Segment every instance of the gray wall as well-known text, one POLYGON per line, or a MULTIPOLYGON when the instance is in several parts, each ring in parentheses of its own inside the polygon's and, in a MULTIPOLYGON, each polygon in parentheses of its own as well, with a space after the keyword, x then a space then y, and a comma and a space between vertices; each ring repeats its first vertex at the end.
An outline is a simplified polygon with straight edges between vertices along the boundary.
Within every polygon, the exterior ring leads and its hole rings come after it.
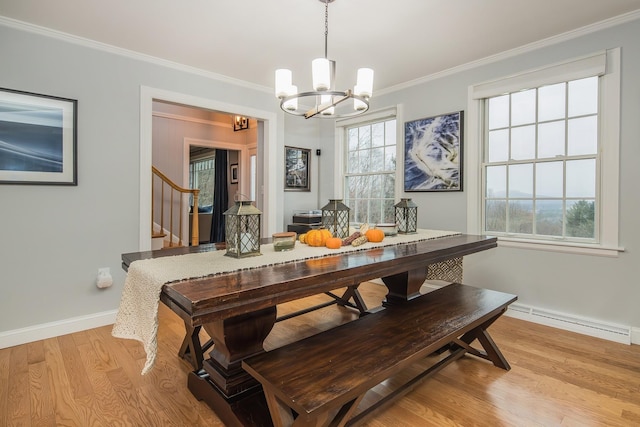
MULTIPOLYGON (((77 99, 79 109, 78 142, 79 185, 75 187, 0 185, 0 234, 5 242, 0 248, 0 332, 104 312, 117 309, 124 277, 120 264, 120 254, 138 250, 139 226, 139 195, 140 85, 270 111, 279 110, 272 93, 242 87, 190 73, 10 28, 0 24, 0 87, 77 99), (112 288, 100 292, 94 285, 98 267, 110 267, 115 282, 112 288)), ((640 239, 640 202, 636 183, 640 181, 640 170, 636 165, 640 150, 637 140, 640 130, 640 82, 637 77, 640 70, 640 22, 633 22, 490 64, 464 71, 402 90, 374 96, 372 110, 403 103, 404 121, 459 110, 466 110, 467 86, 606 48, 622 46, 622 77, 620 242, 627 250, 616 259, 501 248, 466 258, 464 279, 471 284, 517 293, 523 303, 633 326, 640 326, 640 310, 635 309, 640 297, 637 275, 640 259, 637 249, 640 239)), ((282 188, 264 188, 266 197, 277 197, 282 227, 286 227, 293 210, 322 207, 333 194, 335 175, 333 168, 333 124, 326 120, 311 122, 278 114, 277 160, 278 176, 283 177, 284 145, 323 150, 320 158, 312 154, 312 192, 283 194, 282 188)), ((421 208, 420 227, 457 230, 466 230, 466 192, 456 193, 409 193, 421 208)))
MULTIPOLYGON (((535 250, 500 248, 465 258, 465 281, 471 284, 518 294, 520 303, 556 311, 634 327, 640 326, 639 248, 640 242, 640 201, 637 185, 640 180, 640 169, 636 166, 640 155, 638 140, 640 133, 640 78, 640 50, 637 43, 640 38, 640 21, 634 21, 496 62, 453 74, 413 87, 373 98, 376 108, 397 104, 404 104, 404 121, 467 109, 467 88, 471 85, 500 78, 526 70, 560 62, 604 49, 622 47, 621 148, 620 175, 620 245, 627 249, 616 258, 546 252, 535 250)), ((467 226, 467 192, 453 193, 406 193, 404 197, 411 197, 419 205, 420 227, 464 231, 467 226)), ((465 134, 465 144, 478 143, 465 134)))
POLYGON ((0 248, 0 334, 22 328, 115 310, 119 302, 125 273, 121 269, 121 254, 139 249, 140 113, 140 87, 145 86, 267 111, 277 111, 276 100, 270 92, 236 86, 204 76, 154 64, 13 28, 0 24, 0 87, 70 98, 78 100, 78 187, 0 185, 0 235, 4 241, 0 248), (101 291, 94 286, 99 267, 109 267, 115 283, 111 288, 101 291))

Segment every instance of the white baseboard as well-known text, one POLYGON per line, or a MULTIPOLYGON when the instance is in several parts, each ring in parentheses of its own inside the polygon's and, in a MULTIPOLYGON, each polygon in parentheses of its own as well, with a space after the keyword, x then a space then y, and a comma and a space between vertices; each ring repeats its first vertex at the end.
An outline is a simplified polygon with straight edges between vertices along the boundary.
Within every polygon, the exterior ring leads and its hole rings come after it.
POLYGON ((640 328, 636 327, 632 327, 631 330, 631 343, 640 345, 640 328))
POLYGON ((27 343, 59 336, 107 325, 113 324, 115 321, 117 310, 109 311, 51 322, 5 332, 0 332, 0 348, 6 348, 27 343))
POLYGON ((634 340, 632 337, 632 328, 629 326, 616 324, 567 314, 544 309, 533 307, 518 303, 512 303, 505 314, 508 316, 540 324, 607 340, 625 344, 630 344, 633 342, 638 342, 640 329, 636 329, 636 336, 634 340))

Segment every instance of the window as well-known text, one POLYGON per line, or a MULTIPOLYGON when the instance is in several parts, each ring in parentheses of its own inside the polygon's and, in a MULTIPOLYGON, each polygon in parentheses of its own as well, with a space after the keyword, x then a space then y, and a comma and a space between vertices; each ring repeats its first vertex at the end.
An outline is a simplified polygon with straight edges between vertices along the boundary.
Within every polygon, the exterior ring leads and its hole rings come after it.
POLYGON ((492 82, 470 87, 469 115, 475 117, 469 125, 469 133, 477 135, 478 144, 470 144, 470 173, 478 177, 478 185, 471 189, 468 199, 469 232, 485 233, 499 236, 502 243, 511 241, 525 244, 552 245, 556 251, 559 246, 617 250, 618 239, 617 222, 618 197, 619 95, 619 51, 616 49, 492 82))
POLYGON ((189 188, 200 190, 198 197, 198 208, 213 206, 214 184, 214 156, 210 156, 208 157, 190 161, 189 170, 189 188))
POLYGON ((350 223, 368 223, 372 224, 394 222, 394 209, 396 178, 396 118, 387 118, 371 122, 354 124, 344 127, 345 136, 344 143, 344 164, 345 168, 344 181, 344 197, 345 203, 350 209, 350 223))
POLYGON ((599 77, 590 77, 487 98, 484 107, 487 123, 484 138, 484 152, 483 173, 485 185, 484 200, 484 229, 488 232, 537 237, 549 236, 571 240, 586 239, 591 242, 597 240, 595 214, 598 153, 598 107, 599 77))

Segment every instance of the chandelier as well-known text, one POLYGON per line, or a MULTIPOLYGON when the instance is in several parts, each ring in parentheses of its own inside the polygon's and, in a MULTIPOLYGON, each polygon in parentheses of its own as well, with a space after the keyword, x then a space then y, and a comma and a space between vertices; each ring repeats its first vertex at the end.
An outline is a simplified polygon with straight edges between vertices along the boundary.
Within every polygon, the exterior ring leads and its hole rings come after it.
POLYGON ((369 100, 372 95, 373 81, 373 70, 369 68, 360 68, 357 72, 357 82, 352 90, 339 91, 334 89, 335 71, 335 61, 327 59, 328 17, 328 5, 336 0, 318 0, 325 4, 325 31, 324 35, 325 45, 325 57, 312 60, 312 69, 313 91, 303 92, 298 92, 297 86, 292 84, 292 72, 288 69, 277 69, 275 73, 275 96, 280 99, 280 108, 287 113, 299 116, 303 116, 307 119, 312 117, 331 118, 349 117, 364 113, 369 109, 369 100), (353 109, 348 109, 343 113, 336 111, 336 106, 350 99, 353 99, 353 109), (316 105, 307 111, 299 111, 299 100, 301 105, 310 104, 316 105))

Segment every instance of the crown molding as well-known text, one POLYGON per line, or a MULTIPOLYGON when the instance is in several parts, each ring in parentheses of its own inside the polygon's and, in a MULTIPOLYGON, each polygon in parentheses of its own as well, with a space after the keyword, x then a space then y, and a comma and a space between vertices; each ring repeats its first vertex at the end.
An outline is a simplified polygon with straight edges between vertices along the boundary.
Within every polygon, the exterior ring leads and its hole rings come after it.
MULTIPOLYGON (((273 93, 273 88, 267 87, 231 77, 133 51, 125 49, 40 26, 6 17, 0 15, 0 24, 9 27, 65 41, 71 43, 142 61, 235 85, 267 93, 273 93)), ((477 60, 396 85, 377 90, 377 96, 384 95, 475 68, 493 63, 583 36, 629 22, 640 19, 640 10, 637 10, 551 37, 477 60)))
POLYGON ((412 87, 421 84, 465 71, 476 68, 503 60, 526 53, 557 44, 619 25, 640 19, 640 10, 637 10, 567 32, 525 45, 458 66, 403 83, 375 91, 377 96, 383 95, 412 87))
POLYGON ((0 24, 12 28, 60 40, 70 43, 145 62, 211 79, 230 84, 268 93, 272 93, 274 89, 271 88, 212 72, 163 59, 138 52, 122 48, 48 28, 17 20, 0 15, 0 24))

